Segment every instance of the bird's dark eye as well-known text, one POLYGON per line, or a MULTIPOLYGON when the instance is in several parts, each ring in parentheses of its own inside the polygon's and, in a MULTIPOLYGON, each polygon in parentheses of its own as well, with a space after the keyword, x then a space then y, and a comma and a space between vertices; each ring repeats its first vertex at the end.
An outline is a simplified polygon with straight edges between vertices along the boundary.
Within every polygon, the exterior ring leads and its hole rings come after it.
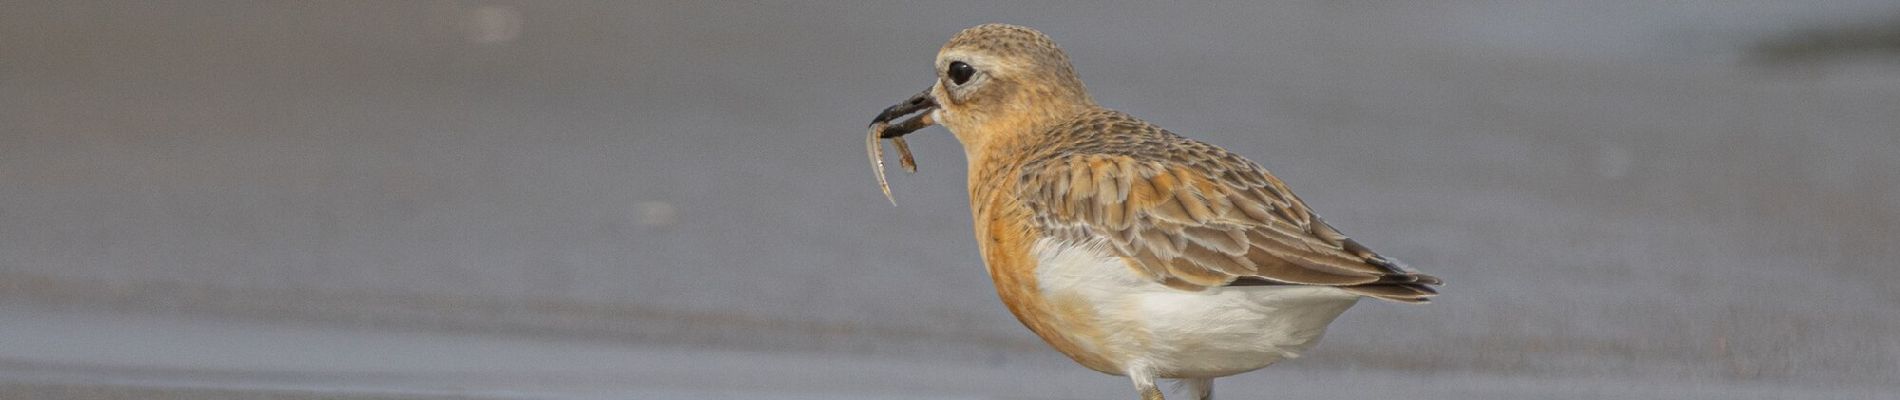
POLYGON ((948 68, 948 76, 954 84, 961 85, 965 83, 972 78, 976 71, 973 67, 961 61, 957 61, 950 64, 948 68))

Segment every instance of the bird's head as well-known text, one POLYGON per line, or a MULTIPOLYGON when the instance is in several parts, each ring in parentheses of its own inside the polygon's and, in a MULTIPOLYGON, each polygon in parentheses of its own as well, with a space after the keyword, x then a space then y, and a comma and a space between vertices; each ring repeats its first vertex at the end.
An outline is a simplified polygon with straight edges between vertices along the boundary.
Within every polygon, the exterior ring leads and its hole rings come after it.
POLYGON ((893 130, 885 137, 896 137, 933 124, 940 124, 952 132, 968 149, 998 135, 1029 134, 1046 124, 1059 122, 1067 117, 1095 106, 1074 70, 1066 53, 1044 34, 1031 28, 1001 24, 986 24, 962 30, 940 49, 934 64, 936 78, 930 88, 880 113, 872 123, 888 122, 913 113, 920 114, 911 120, 893 124, 893 130))

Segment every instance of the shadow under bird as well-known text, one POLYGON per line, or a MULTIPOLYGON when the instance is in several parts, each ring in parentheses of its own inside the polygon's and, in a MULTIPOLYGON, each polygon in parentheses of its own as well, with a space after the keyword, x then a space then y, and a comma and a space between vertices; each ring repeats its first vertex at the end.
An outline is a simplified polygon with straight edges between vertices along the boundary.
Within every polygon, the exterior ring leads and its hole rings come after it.
MULTIPOLYGON (((882 187, 881 141, 940 124, 956 136, 968 158, 968 184, 976 235, 987 269, 1004 304, 1024 325, 1061 353, 1092 370, 1129 377, 1143 400, 1162 399, 1156 378, 1180 379, 1193 398, 1212 399, 1212 379, 1255 370, 1293 357, 1315 345, 1331 322, 1363 296, 1403 303, 1427 303, 1442 280, 1407 268, 1338 232, 1263 167, 1224 149, 1177 135, 1130 115, 1098 106, 1089 96, 1064 51, 1042 33, 1026 27, 990 23, 961 31, 941 48, 935 61, 936 80, 930 88, 876 115, 866 140, 882 187)), ((899 142, 906 169, 914 169, 906 146, 899 142)))

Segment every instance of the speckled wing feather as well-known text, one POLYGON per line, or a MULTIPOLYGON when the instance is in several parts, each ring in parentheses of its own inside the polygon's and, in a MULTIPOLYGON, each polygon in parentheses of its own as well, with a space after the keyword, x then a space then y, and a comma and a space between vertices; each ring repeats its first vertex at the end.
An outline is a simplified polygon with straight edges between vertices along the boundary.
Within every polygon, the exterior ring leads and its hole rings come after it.
POLYGON ((1442 283, 1438 278, 1406 270, 1338 232, 1316 215, 1278 179, 1259 165, 1212 145, 1190 140, 1119 112, 1104 110, 1090 113, 1052 131, 1022 171, 1021 199, 1040 216, 1036 222, 1046 234, 1071 243, 1086 243, 1101 238, 1137 272, 1172 287, 1190 291, 1261 279, 1282 284, 1334 286, 1369 296, 1408 302, 1423 302, 1436 293, 1430 286, 1442 283))

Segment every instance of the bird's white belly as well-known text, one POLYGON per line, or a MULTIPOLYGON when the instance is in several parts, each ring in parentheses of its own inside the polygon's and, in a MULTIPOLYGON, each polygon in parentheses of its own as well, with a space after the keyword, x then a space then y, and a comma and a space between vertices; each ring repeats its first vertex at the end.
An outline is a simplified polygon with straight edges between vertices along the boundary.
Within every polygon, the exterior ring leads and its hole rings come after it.
POLYGON ((1145 369, 1164 377, 1176 378, 1225 376, 1262 368, 1277 361, 1295 357, 1318 342, 1328 325, 1360 297, 1335 288, 1304 286, 1265 286, 1212 288, 1199 293, 1170 288, 1141 277, 1121 258, 1108 253, 1104 243, 1074 246, 1045 238, 1035 246, 1037 284, 1046 298, 1079 298, 1095 306, 1093 326, 1118 327, 1102 333, 1107 337, 1088 341, 1090 349, 1118 363, 1123 370, 1145 369))

